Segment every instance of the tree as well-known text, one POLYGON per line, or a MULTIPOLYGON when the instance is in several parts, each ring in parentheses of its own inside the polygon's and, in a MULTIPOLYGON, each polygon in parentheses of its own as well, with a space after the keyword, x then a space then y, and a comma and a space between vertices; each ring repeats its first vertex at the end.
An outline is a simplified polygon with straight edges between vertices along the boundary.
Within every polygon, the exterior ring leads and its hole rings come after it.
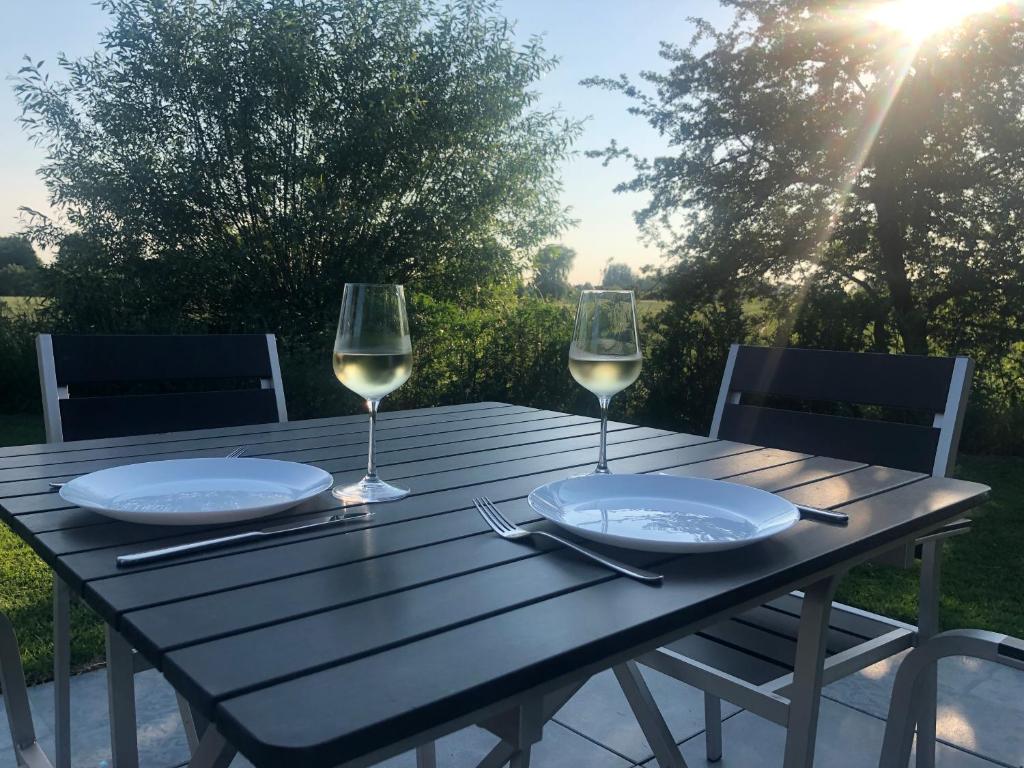
POLYGON ((40 262, 30 241, 24 237, 16 236, 2 236, 0 240, 0 268, 11 266, 16 266, 26 269, 36 269, 40 268, 40 262))
POLYGON ((295 337, 329 332, 344 281, 402 282, 440 297, 475 297, 478 286, 514 281, 536 247, 566 224, 555 173, 579 127, 554 113, 535 110, 532 84, 555 65, 534 38, 521 47, 491 1, 436 4, 427 0, 179 0, 102 0, 112 19, 97 53, 77 61, 57 57, 64 79, 47 79, 41 61, 23 66, 16 88, 27 133, 49 153, 41 173, 61 220, 49 220, 30 210, 32 239, 57 246, 56 283, 124 298, 94 322, 117 326, 145 321, 153 329, 196 324, 207 328, 270 329, 295 337))
POLYGON ((563 298, 571 292, 571 286, 568 281, 568 276, 576 257, 576 253, 574 249, 561 245, 550 244, 540 249, 534 257, 532 265, 533 271, 532 286, 545 298, 554 299, 563 298))
MULTIPOLYGON (((649 203, 636 215, 641 226, 677 260, 719 278, 708 282, 711 301, 727 284, 737 300, 775 293, 780 286, 798 285, 794 300, 838 292, 864 294, 855 314, 868 324, 859 329, 875 349, 926 353, 932 348, 953 353, 981 343, 1003 355, 1022 337, 1024 258, 1024 22, 1010 5, 966 20, 917 44, 850 8, 846 0, 721 0, 736 11, 735 23, 721 31, 698 19, 696 36, 689 46, 662 44, 671 71, 642 75, 653 93, 627 79, 592 79, 589 83, 622 92, 633 100, 633 108, 663 134, 678 154, 649 160, 615 144, 596 154, 608 162, 621 156, 632 161, 636 174, 618 189, 649 194, 649 203)), ((783 325, 778 340, 788 342, 793 325, 783 325)))
POLYGON ((630 289, 636 285, 637 278, 632 269, 627 264, 609 261, 606 265, 602 277, 602 287, 607 288, 630 289))
POLYGON ((26 238, 15 236, 0 237, 0 295, 23 296, 34 296, 39 290, 39 277, 42 266, 30 242, 26 238))

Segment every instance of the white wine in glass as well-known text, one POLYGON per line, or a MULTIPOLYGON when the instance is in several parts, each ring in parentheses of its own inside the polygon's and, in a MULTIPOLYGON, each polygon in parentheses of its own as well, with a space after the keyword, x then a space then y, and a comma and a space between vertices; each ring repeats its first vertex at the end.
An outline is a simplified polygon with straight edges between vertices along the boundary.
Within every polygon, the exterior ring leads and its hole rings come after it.
POLYGON ((412 350, 403 287, 398 285, 358 284, 345 284, 333 359, 334 374, 342 384, 366 400, 369 413, 369 444, 367 474, 356 484, 334 487, 332 494, 347 505, 389 501, 405 497, 410 491, 383 481, 377 476, 375 458, 375 425, 380 401, 407 381, 412 371, 412 350))
POLYGON ((569 369, 575 381, 598 397, 601 413, 599 458, 594 473, 609 474, 606 450, 608 404, 613 396, 633 384, 641 373, 642 357, 638 338, 634 296, 632 291, 612 291, 592 290, 581 293, 569 355, 569 369))

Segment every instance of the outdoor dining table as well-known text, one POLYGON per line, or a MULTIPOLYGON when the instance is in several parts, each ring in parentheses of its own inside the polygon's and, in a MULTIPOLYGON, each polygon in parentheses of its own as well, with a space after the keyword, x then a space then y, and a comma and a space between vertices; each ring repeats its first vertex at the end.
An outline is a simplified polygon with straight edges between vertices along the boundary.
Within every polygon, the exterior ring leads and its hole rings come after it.
MULTIPOLYGON (((201 431, 0 449, 0 507, 4 521, 108 624, 109 677, 116 686, 130 685, 133 647, 161 672, 207 726, 192 765, 225 765, 236 748, 257 766, 369 765, 468 725, 484 722, 504 738, 488 759, 504 762, 537 738, 553 707, 590 676, 797 588, 811 588, 878 554, 949 522, 985 499, 988 489, 980 484, 619 423, 609 425, 611 471, 724 478, 778 493, 799 504, 843 508, 851 520, 845 528, 806 519, 769 540, 728 552, 682 555, 604 550, 620 559, 665 574, 660 587, 640 583, 541 541, 513 542, 496 537, 473 508, 472 497, 488 495, 515 524, 546 526, 527 504, 526 494, 544 482, 590 471, 596 458, 596 419, 492 402, 383 413, 378 424, 378 460, 384 477, 412 488, 410 497, 374 507, 375 517, 127 569, 116 567, 116 556, 265 526, 261 521, 217 527, 158 527, 118 522, 69 505, 47 486, 100 468, 165 458, 216 456, 237 445, 246 445, 247 455, 315 464, 345 482, 362 476, 366 445, 365 416, 340 417, 201 431)), ((807 724, 790 732, 786 766, 807 766, 812 762, 827 618, 801 621, 789 716, 807 724)), ((125 768, 137 762, 133 703, 115 695, 112 705, 114 765, 125 768)), ((272 519, 314 520, 339 506, 327 493, 272 519)))

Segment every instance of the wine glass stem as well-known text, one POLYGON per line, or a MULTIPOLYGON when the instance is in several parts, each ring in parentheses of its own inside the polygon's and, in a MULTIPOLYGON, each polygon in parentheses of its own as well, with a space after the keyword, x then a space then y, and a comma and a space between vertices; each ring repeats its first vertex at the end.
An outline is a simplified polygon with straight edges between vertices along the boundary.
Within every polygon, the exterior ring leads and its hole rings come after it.
POLYGON ((608 407, 611 399, 609 396, 598 396, 601 413, 600 436, 599 458, 595 473, 606 474, 610 473, 607 463, 606 449, 607 435, 608 407))
POLYGON ((365 479, 370 480, 377 480, 375 460, 375 426, 380 400, 367 400, 367 404, 369 413, 369 442, 368 455, 367 474, 365 479))

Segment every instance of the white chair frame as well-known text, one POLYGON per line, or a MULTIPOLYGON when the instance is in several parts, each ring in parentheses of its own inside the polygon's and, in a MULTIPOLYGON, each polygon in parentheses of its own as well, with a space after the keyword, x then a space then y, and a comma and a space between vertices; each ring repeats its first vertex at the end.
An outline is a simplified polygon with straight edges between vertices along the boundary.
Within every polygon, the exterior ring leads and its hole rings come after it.
MULTIPOLYGON (((924 642, 939 632, 939 578, 941 543, 947 537, 969 532, 969 521, 957 521, 917 540, 922 550, 918 627, 885 618, 893 630, 825 660, 824 642, 838 576, 809 587, 806 593, 792 593, 802 598, 801 637, 806 624, 813 629, 797 646, 797 664, 794 672, 759 686, 752 684, 664 647, 637 658, 637 662, 705 691, 705 744, 707 759, 714 762, 722 757, 721 702, 722 698, 788 729, 785 768, 811 768, 818 709, 807 704, 820 696, 821 687, 924 642)), ((973 363, 968 357, 956 357, 943 413, 935 413, 932 426, 941 430, 931 475, 943 478, 954 469, 964 411, 969 394, 973 363)), ((934 768, 936 678, 933 671, 919 679, 916 692, 923 703, 915 712, 919 743, 933 747, 917 749, 917 768, 934 768)), ((729 351, 709 436, 717 439, 726 403, 739 403, 741 394, 731 388, 733 371, 740 345, 732 344, 729 351)), ((645 733, 659 731, 663 720, 649 693, 643 696, 626 696, 645 733)), ((675 744, 652 744, 661 768, 685 768, 686 763, 675 744)), ((901 548, 901 560, 912 558, 914 547, 901 548)), ((848 606, 840 606, 846 611, 877 617, 848 606)))
POLYGON ((34 729, 17 639, 11 622, 5 614, 0 613, 0 685, 2 689, 8 723, 17 765, 29 768, 51 768, 53 767, 38 743, 34 729))
MULTIPOLYGON (((105 628, 108 684, 108 700, 112 729, 112 754, 115 768, 136 768, 138 764, 137 735, 134 728, 120 727, 126 723, 136 723, 134 675, 152 666, 138 653, 108 624, 105 628)), ((53 593, 54 654, 54 731, 56 768, 71 768, 70 666, 70 587, 54 572, 53 593)), ((59 401, 69 399, 68 388, 58 386, 51 334, 40 334, 35 338, 43 407, 47 443, 64 443, 59 401)), ((265 334, 272 377, 259 380, 261 389, 274 389, 279 423, 288 421, 275 334, 265 334)), ((179 695, 178 702, 190 751, 195 752, 206 723, 192 712, 184 698, 179 695)))
POLYGON ((879 764, 879 768, 906 768, 909 761, 914 732, 914 714, 923 706, 927 706, 930 693, 928 680, 935 675, 938 660, 950 656, 967 656, 990 661, 1024 671, 1024 641, 995 632, 967 629, 947 631, 935 636, 909 653, 900 664, 893 687, 879 764))

